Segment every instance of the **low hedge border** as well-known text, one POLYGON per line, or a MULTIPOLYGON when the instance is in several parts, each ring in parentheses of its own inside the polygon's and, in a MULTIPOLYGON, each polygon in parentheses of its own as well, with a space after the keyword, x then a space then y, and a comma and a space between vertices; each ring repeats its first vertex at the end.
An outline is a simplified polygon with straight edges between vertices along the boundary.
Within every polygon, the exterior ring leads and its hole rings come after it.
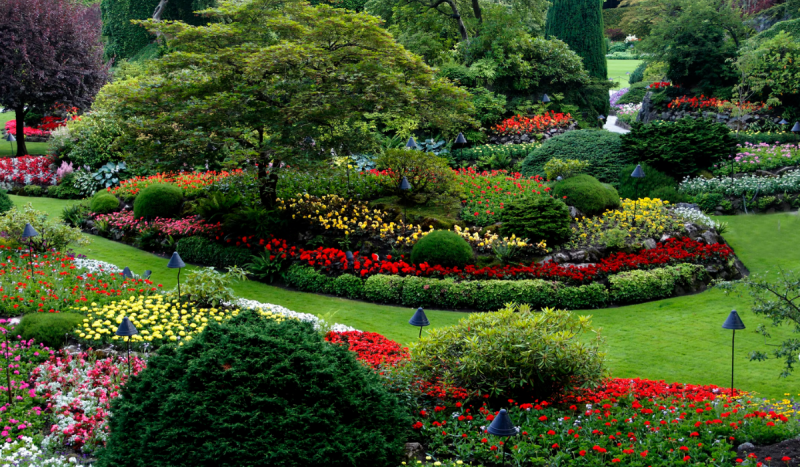
POLYGON ((438 279, 412 276, 376 275, 364 280, 348 273, 334 278, 320 273, 311 267, 294 264, 285 272, 284 277, 286 284, 302 291, 335 295, 382 304, 395 304, 413 307, 435 307, 449 309, 474 309, 488 311, 502 308, 508 303, 525 303, 534 308, 553 307, 572 309, 600 308, 665 298, 672 296, 680 289, 695 289, 698 283, 707 283, 710 278, 703 265, 683 264, 648 270, 629 271, 609 276, 608 284, 597 282, 589 285, 569 286, 559 282, 538 279, 510 281, 502 280, 456 281, 452 278, 438 279))

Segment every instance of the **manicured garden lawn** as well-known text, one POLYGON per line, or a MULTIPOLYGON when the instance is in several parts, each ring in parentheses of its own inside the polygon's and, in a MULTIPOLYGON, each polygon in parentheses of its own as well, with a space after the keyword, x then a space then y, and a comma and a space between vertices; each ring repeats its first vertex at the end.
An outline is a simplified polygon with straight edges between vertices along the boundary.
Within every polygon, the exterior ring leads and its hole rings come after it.
MULTIPOLYGON (((33 143, 27 142, 26 145, 28 149, 28 154, 33 155, 42 155, 47 154, 48 143, 33 143)), ((17 147, 15 143, 10 143, 4 140, 0 140, 0 157, 7 157, 12 155, 12 144, 13 146, 14 155, 16 155, 17 147)), ((6 122, 15 118, 14 112, 5 112, 0 114, 0 128, 4 129, 6 122)))
POLYGON ((629 76, 627 73, 632 72, 643 61, 639 60, 607 60, 608 72, 608 78, 612 79, 618 83, 613 89, 620 89, 629 86, 628 80, 629 76))
MULTIPOLYGON (((736 386, 776 398, 789 391, 797 392, 797 375, 787 380, 777 379, 782 364, 775 360, 764 362, 748 362, 749 351, 768 349, 763 338, 753 332, 758 324, 767 322, 755 317, 749 310, 749 297, 745 294, 727 297, 716 289, 700 294, 623 307, 585 311, 594 316, 594 325, 601 328, 607 343, 609 367, 615 377, 636 377, 728 386, 730 382, 730 355, 731 333, 720 327, 731 309, 737 308, 748 329, 738 333, 736 344, 737 367, 736 386)), ((366 331, 374 331, 405 344, 413 343, 419 331, 406 323, 414 310, 291 291, 257 282, 245 282, 234 287, 242 297, 281 305, 298 312, 310 313, 366 331)), ((788 269, 800 267, 800 217, 794 214, 723 216, 730 227, 725 237, 751 272, 757 274, 782 268, 788 269)), ((153 280, 168 289, 176 285, 175 272, 166 268, 167 259, 104 238, 92 237, 92 244, 76 250, 93 258, 129 267, 138 274, 150 268, 153 280)), ((17 206, 30 201, 36 207, 57 216, 63 207, 74 202, 41 198, 12 197, 17 206)), ((433 327, 451 325, 465 315, 457 312, 426 310, 433 327)), ((788 335, 788 330, 772 331, 774 343, 788 335)))

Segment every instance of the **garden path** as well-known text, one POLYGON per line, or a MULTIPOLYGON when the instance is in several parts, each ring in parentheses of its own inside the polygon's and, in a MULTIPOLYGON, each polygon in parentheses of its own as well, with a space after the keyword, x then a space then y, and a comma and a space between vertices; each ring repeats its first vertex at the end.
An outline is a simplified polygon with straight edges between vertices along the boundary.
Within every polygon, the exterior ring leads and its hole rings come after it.
POLYGON ((617 117, 615 116, 608 116, 604 125, 603 128, 607 130, 615 133, 624 134, 631 132, 616 125, 617 117))

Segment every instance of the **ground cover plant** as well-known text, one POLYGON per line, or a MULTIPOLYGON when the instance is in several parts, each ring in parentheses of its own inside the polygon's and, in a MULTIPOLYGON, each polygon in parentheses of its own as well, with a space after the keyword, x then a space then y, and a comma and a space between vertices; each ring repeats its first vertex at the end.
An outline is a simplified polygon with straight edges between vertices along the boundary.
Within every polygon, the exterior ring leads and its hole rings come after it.
POLYGON ((738 145, 736 154, 728 157, 714 166, 713 174, 720 176, 753 172, 760 170, 768 171, 797 166, 800 158, 800 144, 774 144, 762 143, 756 144, 746 143, 742 145, 738 145))
POLYGON ((502 212, 506 205, 519 198, 540 195, 547 195, 552 188, 545 185, 544 179, 537 175, 525 177, 518 173, 510 173, 504 170, 478 171, 472 168, 459 170, 459 183, 464 189, 464 209, 461 213, 461 217, 479 226, 489 225, 500 219, 502 212))

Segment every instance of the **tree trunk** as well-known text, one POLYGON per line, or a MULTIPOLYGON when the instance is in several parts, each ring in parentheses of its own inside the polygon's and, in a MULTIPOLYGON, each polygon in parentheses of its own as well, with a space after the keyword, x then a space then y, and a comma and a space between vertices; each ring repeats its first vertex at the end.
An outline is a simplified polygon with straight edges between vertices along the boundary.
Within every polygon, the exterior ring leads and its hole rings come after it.
POLYGON ((27 147, 26 147, 24 131, 25 116, 27 112, 24 107, 20 107, 13 109, 15 110, 16 124, 16 134, 15 136, 17 144, 16 156, 27 155, 27 147))
POLYGON ((280 165, 280 161, 273 161, 273 166, 271 171, 266 156, 259 163, 257 172, 259 192, 259 196, 262 206, 267 209, 273 209, 277 203, 277 188, 278 178, 277 169, 280 165))
MULTIPOLYGON (((163 13, 167 6, 169 0, 160 0, 154 11, 153 15, 153 19, 159 23, 162 19, 163 13)), ((156 32, 156 40, 161 36, 161 32, 156 32)))
POLYGON ((456 19, 458 24, 460 36, 462 41, 466 41, 469 39, 467 30, 462 19, 460 14, 457 8, 455 1, 451 0, 447 0, 448 5, 450 6, 453 13, 452 17, 456 19))
POLYGON ((482 11, 479 2, 479 0, 472 0, 472 8, 475 16, 479 23, 480 24, 482 24, 482 11))

